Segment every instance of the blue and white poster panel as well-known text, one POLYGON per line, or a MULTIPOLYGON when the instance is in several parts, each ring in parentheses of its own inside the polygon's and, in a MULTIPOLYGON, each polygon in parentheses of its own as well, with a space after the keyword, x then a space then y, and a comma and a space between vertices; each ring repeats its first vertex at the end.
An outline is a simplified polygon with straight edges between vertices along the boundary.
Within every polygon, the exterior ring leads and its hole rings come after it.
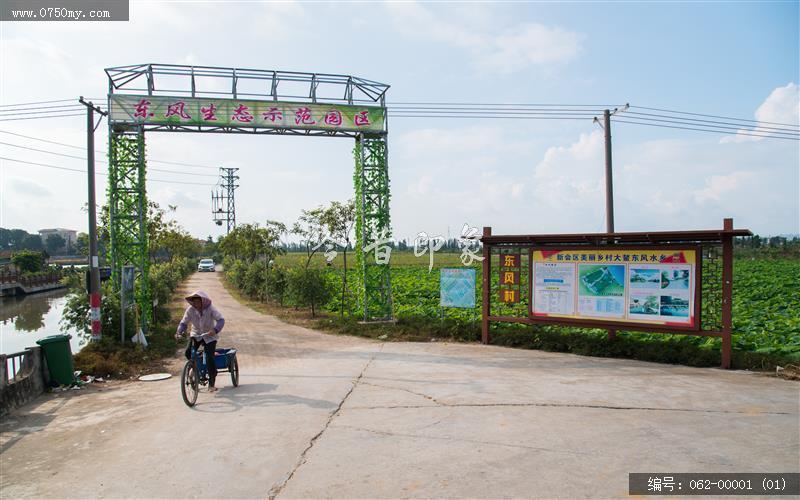
POLYGON ((472 268, 442 268, 440 271, 440 307, 468 308, 475 308, 476 275, 476 270, 472 268))

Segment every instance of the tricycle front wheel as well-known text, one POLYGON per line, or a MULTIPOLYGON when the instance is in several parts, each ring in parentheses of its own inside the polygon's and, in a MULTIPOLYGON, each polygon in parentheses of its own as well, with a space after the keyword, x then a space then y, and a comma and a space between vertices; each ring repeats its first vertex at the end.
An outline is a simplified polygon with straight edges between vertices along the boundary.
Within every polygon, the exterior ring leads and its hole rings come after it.
POLYGON ((237 357, 234 355, 231 360, 229 369, 231 376, 231 380, 234 387, 238 387, 239 383, 239 370, 237 357))
POLYGON ((188 360, 183 369, 181 377, 181 391, 184 402, 187 406, 192 407, 195 405, 199 391, 199 375, 197 371, 195 363, 188 360))

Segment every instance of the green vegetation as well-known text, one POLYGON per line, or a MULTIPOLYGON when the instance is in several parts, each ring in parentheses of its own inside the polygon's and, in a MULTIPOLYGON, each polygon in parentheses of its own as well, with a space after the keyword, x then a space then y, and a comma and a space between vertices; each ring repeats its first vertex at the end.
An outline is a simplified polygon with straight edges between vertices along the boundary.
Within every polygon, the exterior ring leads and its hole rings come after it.
POLYGON ((733 343, 735 349, 759 353, 791 355, 800 360, 800 260, 777 259, 763 260, 749 260, 735 260, 734 275, 733 325, 734 330, 733 343))
POLYGON ((34 251, 24 250, 15 253, 12 257, 11 261, 18 270, 23 273, 37 273, 43 271, 45 267, 45 256, 42 252, 34 251))
POLYGON ((0 249, 9 250, 13 252, 23 250, 40 251, 44 251, 44 245, 41 238, 38 234, 30 234, 21 229, 14 229, 0 228, 0 249))
MULTIPOLYGON (((128 376, 147 369, 160 359, 174 355, 178 345, 173 336, 175 327, 171 319, 175 313, 181 314, 172 305, 181 301, 173 296, 179 284, 194 270, 195 261, 185 258, 177 258, 170 261, 153 264, 150 269, 153 281, 151 286, 152 296, 159 301, 154 307, 153 322, 147 335, 148 347, 144 348, 138 344, 133 344, 129 340, 135 333, 136 322, 134 313, 127 313, 125 344, 120 344, 120 303, 118 293, 114 293, 110 284, 104 282, 101 305, 101 315, 103 336, 101 342, 89 342, 74 358, 76 370, 99 376, 128 376)), ((75 283, 64 310, 62 325, 66 328, 73 328, 88 337, 91 330, 90 313, 82 276, 75 283)))
MULTIPOLYGON (((734 303, 733 366, 737 368, 764 369, 800 363, 800 294, 797 290, 797 278, 800 274, 800 259, 771 259, 736 258, 734 269, 734 303)), ((338 333, 390 340, 425 341, 433 340, 476 341, 480 339, 480 300, 481 268, 477 266, 478 299, 475 309, 440 309, 439 304, 439 267, 461 267, 459 254, 436 252, 433 272, 428 272, 428 256, 415 257, 412 252, 392 252, 392 297, 396 323, 364 325, 346 314, 353 308, 351 296, 342 308, 342 300, 334 294, 323 309, 342 316, 330 315, 308 325, 338 333)), ((615 341, 608 341, 605 330, 539 325, 492 324, 492 344, 607 357, 618 357, 697 366, 718 366, 720 359, 721 340, 716 338, 620 331, 615 341)), ((335 288, 341 278, 343 259, 341 253, 328 264, 323 255, 313 255, 309 266, 325 271, 329 288, 335 288)), ((273 293, 264 292, 258 301, 272 301, 273 305, 250 304, 255 307, 292 321, 310 321, 294 312, 286 315, 277 305, 279 301, 273 293)), ((309 256, 297 253, 277 256, 275 269, 280 270, 304 265, 309 256)), ((254 298, 241 286, 228 274, 228 283, 254 298)), ((281 304, 297 308, 302 305, 290 297, 281 304)), ((250 282, 250 288, 260 286, 250 282)))
MULTIPOLYGON (((125 342, 120 343, 120 302, 119 291, 114 291, 110 281, 103 283, 101 313, 103 337, 101 341, 88 343, 75 357, 76 369, 99 376, 112 375, 130 375, 150 367, 161 359, 174 354, 177 346, 174 336, 173 314, 181 312, 173 309, 173 304, 182 302, 174 296, 177 287, 195 268, 198 256, 206 250, 206 245, 192 237, 173 220, 167 220, 168 214, 175 211, 175 206, 165 210, 151 202, 148 207, 147 231, 150 244, 149 251, 150 297, 156 302, 148 313, 152 318, 147 335, 148 345, 147 349, 128 340, 135 335, 141 313, 136 307, 126 314, 125 342)), ((87 299, 85 277, 81 272, 69 278, 70 291, 61 322, 64 329, 72 328, 89 338, 91 328, 89 303, 87 299)), ((108 210, 105 205, 100 211, 98 234, 101 243, 108 238, 108 210)), ((141 284, 137 278, 135 285, 137 289, 141 284)))

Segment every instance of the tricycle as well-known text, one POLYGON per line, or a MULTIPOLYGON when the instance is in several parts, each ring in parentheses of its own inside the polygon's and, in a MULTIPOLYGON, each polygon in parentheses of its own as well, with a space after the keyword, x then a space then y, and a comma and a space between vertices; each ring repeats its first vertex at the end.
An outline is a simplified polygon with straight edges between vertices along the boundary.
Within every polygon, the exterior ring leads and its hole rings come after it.
MULTIPOLYGON (((188 407, 194 407, 201 386, 206 386, 208 382, 207 355, 202 343, 198 349, 192 344, 191 351, 191 357, 184 366, 181 377, 181 389, 183 400, 188 407)), ((219 373, 229 371, 234 388, 239 385, 239 369, 236 348, 217 348, 212 359, 219 373)))

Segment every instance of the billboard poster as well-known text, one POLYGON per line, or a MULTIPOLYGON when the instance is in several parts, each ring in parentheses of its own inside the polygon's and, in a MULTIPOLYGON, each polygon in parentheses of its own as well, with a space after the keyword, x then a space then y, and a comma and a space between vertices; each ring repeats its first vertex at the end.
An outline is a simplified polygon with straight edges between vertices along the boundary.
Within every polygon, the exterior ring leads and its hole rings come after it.
POLYGON ((475 308, 476 275, 476 270, 471 268, 442 268, 440 271, 440 307, 468 308, 475 308))
POLYGON ((695 298, 697 249, 635 249, 534 250, 531 255, 532 316, 637 323, 692 328, 696 326, 695 298))
POLYGON ((378 106, 346 105, 313 103, 298 103, 282 101, 261 101, 251 100, 110 94, 109 98, 110 114, 109 118, 112 123, 225 127, 270 128, 381 133, 385 130, 385 109, 378 106))
POLYGON ((534 304, 536 304, 536 311, 543 314, 560 315, 572 315, 574 311, 575 289, 575 277, 574 266, 569 264, 550 262, 535 262, 533 273, 534 304))

